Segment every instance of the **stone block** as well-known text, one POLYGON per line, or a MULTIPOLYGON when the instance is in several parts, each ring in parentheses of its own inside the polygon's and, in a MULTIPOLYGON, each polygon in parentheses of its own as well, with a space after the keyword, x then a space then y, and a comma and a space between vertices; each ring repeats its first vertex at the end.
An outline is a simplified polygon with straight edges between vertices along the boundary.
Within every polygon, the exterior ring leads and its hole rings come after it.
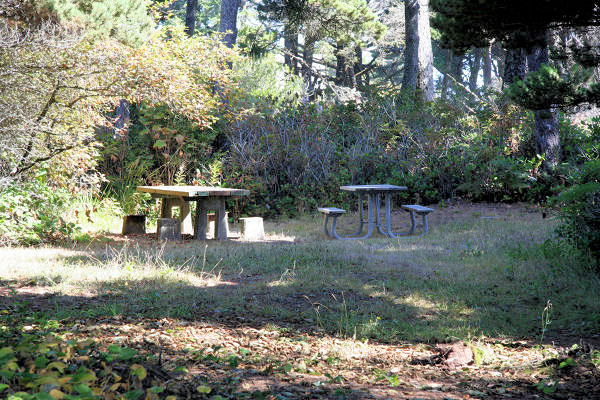
POLYGON ((241 232, 242 239, 247 240, 263 240, 265 239, 263 219, 262 217, 248 217, 239 219, 242 221, 241 232))
POLYGON ((176 219, 172 218, 159 218, 157 221, 157 240, 161 241, 165 240, 169 241, 180 240, 182 239, 180 222, 176 219))
POLYGON ((128 215, 123 217, 122 235, 135 234, 145 234, 145 225, 146 215, 128 215))

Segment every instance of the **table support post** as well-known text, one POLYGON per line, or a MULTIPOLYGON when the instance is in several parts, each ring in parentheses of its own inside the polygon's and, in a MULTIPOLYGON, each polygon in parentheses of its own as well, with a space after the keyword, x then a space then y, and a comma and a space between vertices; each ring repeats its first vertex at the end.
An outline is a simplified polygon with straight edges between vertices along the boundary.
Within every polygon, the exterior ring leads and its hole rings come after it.
POLYGON ((362 234, 364 223, 365 225, 364 214, 364 195, 360 192, 358 202, 360 219, 359 223, 359 227, 357 231, 350 236, 357 236, 361 234, 362 234))
POLYGON ((190 203, 181 199, 180 208, 180 213, 181 233, 189 234, 193 234, 193 227, 192 216, 190 210, 190 203))
POLYGON ((161 200, 161 204, 160 217, 163 218, 172 218, 172 204, 170 199, 166 198, 162 198, 161 200))
POLYGON ((219 206, 216 211, 215 234, 215 238, 219 240, 226 240, 228 235, 228 228, 227 215, 225 209, 225 199, 219 199, 219 206))
POLYGON ((204 200, 197 200, 196 212, 194 234, 196 240, 206 240, 207 222, 207 209, 204 200))
MULTIPOLYGON (((378 230, 382 235, 386 236, 390 236, 388 232, 384 231, 383 226, 381 222, 380 213, 381 193, 377 193, 373 195, 375 196, 376 209, 376 225, 378 230)), ((390 220, 389 214, 390 210, 388 205, 386 207, 386 221, 390 220)), ((387 205, 387 201, 389 198, 387 192, 386 194, 386 204, 387 205)))
POLYGON ((391 199, 389 194, 386 194, 386 213, 387 217, 386 226, 387 231, 390 237, 394 238, 404 236, 408 236, 413 234, 415 230, 416 226, 416 222, 414 214, 412 211, 410 212, 411 222, 411 229, 407 232, 393 233, 391 227, 391 199))

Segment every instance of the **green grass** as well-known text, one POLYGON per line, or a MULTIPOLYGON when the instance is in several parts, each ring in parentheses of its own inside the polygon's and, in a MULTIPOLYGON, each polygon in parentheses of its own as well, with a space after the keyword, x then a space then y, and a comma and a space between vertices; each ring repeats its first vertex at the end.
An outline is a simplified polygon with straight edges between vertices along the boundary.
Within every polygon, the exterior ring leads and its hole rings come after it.
MULTIPOLYGON (((361 241, 337 241, 326 239, 321 232, 321 219, 313 217, 266 224, 268 242, 189 242, 158 245, 133 240, 103 244, 97 242, 73 248, 22 248, 0 249, 0 259, 6 260, 2 269, 3 285, 36 287, 54 293, 55 306, 44 311, 48 318, 56 319, 107 316, 170 317, 188 320, 221 322, 242 319, 256 325, 311 329, 338 336, 392 343, 427 342, 484 337, 537 339, 541 334, 541 314, 548 300, 552 303, 551 323, 545 335, 568 334, 586 336, 600 329, 600 282, 573 250, 550 241, 555 223, 535 214, 514 212, 503 218, 482 218, 475 213, 433 223, 431 233, 421 238, 377 238, 361 241)), ((348 224, 352 216, 347 216, 339 224, 348 224)))

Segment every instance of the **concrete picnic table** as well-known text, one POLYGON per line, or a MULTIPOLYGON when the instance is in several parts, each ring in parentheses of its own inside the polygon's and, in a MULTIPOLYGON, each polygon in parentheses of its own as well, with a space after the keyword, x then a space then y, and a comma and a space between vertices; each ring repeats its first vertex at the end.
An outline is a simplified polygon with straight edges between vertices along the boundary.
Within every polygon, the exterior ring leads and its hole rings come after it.
POLYGON ((194 238, 198 240, 206 240, 207 222, 207 211, 212 210, 216 211, 215 232, 215 238, 222 240, 227 239, 227 222, 226 217, 225 202, 227 198, 245 196, 249 195, 249 190, 242 189, 226 188, 203 186, 138 186, 137 191, 151 194, 153 198, 161 198, 161 218, 172 218, 172 207, 176 206, 180 206, 180 213, 181 229, 182 233, 190 233, 193 225, 194 238), (190 211, 190 202, 197 202, 196 213, 193 223, 190 211))
POLYGON ((385 236, 392 237, 398 236, 398 234, 393 233, 391 227, 391 195, 402 191, 406 191, 408 187, 402 186, 398 186, 386 184, 377 184, 373 185, 351 185, 341 186, 340 189, 345 191, 354 192, 359 194, 359 208, 360 222, 359 229, 352 235, 348 237, 338 237, 342 239, 363 239, 368 238, 372 235, 375 225, 380 233, 385 236), (382 225, 380 217, 380 204, 382 196, 385 196, 385 215, 386 221, 385 226, 382 225), (368 217, 366 222, 364 218, 364 204, 365 194, 368 198, 368 217), (368 225, 367 233, 363 236, 358 236, 362 234, 364 224, 368 225))

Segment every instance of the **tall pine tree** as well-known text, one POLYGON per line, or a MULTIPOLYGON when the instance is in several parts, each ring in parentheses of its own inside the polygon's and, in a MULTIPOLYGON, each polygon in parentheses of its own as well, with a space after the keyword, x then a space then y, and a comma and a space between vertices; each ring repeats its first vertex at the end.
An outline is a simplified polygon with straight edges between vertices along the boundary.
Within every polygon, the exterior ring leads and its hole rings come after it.
POLYGON ((501 41, 507 50, 507 66, 504 80, 511 84, 507 91, 514 101, 535 111, 535 135, 539 152, 545 156, 546 166, 552 168, 559 162, 560 148, 556 118, 552 111, 557 107, 572 106, 584 103, 600 104, 600 84, 591 80, 591 75, 586 68, 600 65, 600 49, 585 41, 574 41, 564 49, 579 65, 572 74, 562 74, 550 64, 548 56, 548 32, 552 29, 575 29, 592 26, 600 26, 600 0, 528 0, 431 0, 431 5, 436 14, 432 22, 441 32, 442 45, 457 50, 466 50, 472 46, 483 47, 492 40, 501 41), (529 58, 529 73, 525 76, 525 58, 529 58))

